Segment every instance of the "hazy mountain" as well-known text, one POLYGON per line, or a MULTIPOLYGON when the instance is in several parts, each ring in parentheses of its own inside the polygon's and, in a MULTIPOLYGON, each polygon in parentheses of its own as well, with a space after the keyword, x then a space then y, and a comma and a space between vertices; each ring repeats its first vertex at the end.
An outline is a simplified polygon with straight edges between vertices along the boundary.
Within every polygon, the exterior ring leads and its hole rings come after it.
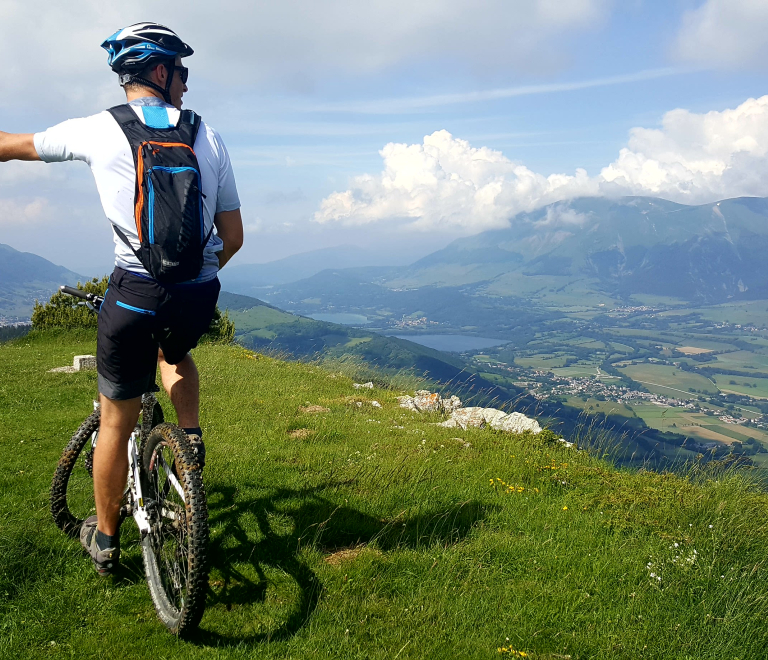
POLYGON ((88 278, 68 270, 32 253, 20 252, 9 246, 0 243, 0 318, 24 320, 30 318, 35 299, 47 301, 59 286, 63 284, 73 285, 88 278))
POLYGON ((263 264, 249 264, 229 266, 220 273, 220 280, 226 289, 246 295, 260 295, 265 287, 289 283, 310 277, 328 268, 352 268, 376 265, 380 266, 407 265, 408 260, 398 260, 397 256, 386 256, 373 251, 354 246, 347 245, 337 247, 325 248, 298 254, 263 264))
POLYGON ((490 231, 455 241, 445 248, 418 261, 387 282, 390 287, 437 285, 456 285, 504 279, 504 274, 513 273, 530 278, 541 276, 563 282, 576 278, 591 280, 594 288, 622 296, 645 293, 712 302, 736 298, 768 298, 768 198, 739 198, 698 206, 687 206, 653 198, 634 197, 617 200, 586 198, 550 205, 535 212, 516 216, 508 229, 490 231))
POLYGON ((495 327, 510 315, 503 300, 516 305, 515 318, 526 308, 519 302, 536 298, 546 309, 585 304, 593 306, 637 294, 652 294, 696 302, 716 303, 728 300, 768 298, 768 198, 738 198, 692 207, 656 198, 634 197, 618 199, 584 198, 555 204, 512 218, 509 227, 455 240, 448 246, 402 268, 344 268, 328 263, 329 268, 304 279, 275 287, 262 295, 277 305, 307 314, 321 311, 354 312, 376 318, 421 312, 433 319, 451 316, 455 326, 495 327), (495 313, 488 306, 495 309, 500 322, 488 325, 486 315, 495 313))

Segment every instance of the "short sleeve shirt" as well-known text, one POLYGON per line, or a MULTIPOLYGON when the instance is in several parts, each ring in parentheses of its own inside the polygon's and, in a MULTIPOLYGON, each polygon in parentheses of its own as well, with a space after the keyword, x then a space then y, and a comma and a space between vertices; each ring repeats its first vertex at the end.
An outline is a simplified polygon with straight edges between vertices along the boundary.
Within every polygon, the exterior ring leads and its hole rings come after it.
MULTIPOLYGON (((112 115, 105 111, 92 116, 69 120, 34 135, 35 149, 44 162, 57 162, 79 160, 86 162, 91 168, 106 217, 126 235, 135 250, 139 248, 139 242, 134 216, 135 181, 136 175, 134 161, 127 138, 112 115)), ((219 133, 202 121, 194 146, 200 168, 203 194, 203 212, 206 235, 213 225, 215 214, 241 208, 229 155, 219 133)), ((142 122, 149 126, 164 127, 177 124, 181 111, 155 97, 146 97, 133 101, 129 104, 142 122)), ((224 248, 221 240, 214 232, 205 248, 203 269, 195 281, 203 282, 214 278, 218 270, 218 258, 216 253, 224 248)), ((148 274, 135 255, 115 233, 115 264, 126 270, 147 276, 148 274)))

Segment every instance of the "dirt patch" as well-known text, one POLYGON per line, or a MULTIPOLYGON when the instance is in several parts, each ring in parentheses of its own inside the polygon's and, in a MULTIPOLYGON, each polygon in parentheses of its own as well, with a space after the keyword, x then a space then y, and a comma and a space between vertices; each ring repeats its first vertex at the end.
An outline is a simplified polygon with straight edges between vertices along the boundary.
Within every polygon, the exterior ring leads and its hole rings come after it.
POLYGON ((311 429, 305 428, 301 428, 299 429, 295 429, 289 432, 288 431, 288 436, 293 439, 298 439, 302 440, 314 435, 315 431, 311 429))
POLYGON ((310 405, 308 406, 300 406, 298 410, 302 413, 309 414, 325 413, 330 412, 330 409, 319 405, 310 405))
POLYGON ((345 562, 353 560, 359 556, 362 552, 366 551, 378 555, 382 554, 380 551, 368 548, 364 545, 360 545, 352 548, 343 548, 326 555, 324 559, 326 563, 335 566, 337 566, 345 562))
POLYGON ((695 355, 704 354, 712 352, 712 349, 707 349, 695 347, 687 346, 677 347, 675 350, 678 352, 688 355, 695 355))

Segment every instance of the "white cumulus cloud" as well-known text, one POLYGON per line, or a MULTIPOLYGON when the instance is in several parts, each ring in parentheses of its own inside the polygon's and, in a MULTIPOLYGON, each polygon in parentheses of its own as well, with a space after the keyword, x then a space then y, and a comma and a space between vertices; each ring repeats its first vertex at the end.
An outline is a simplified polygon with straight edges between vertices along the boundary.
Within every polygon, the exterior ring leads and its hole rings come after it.
POLYGON ((601 171, 603 189, 610 192, 614 186, 617 192, 637 194, 652 194, 683 202, 704 202, 719 198, 746 195, 768 196, 768 95, 757 99, 749 99, 734 109, 698 114, 680 108, 664 114, 661 129, 634 128, 631 132, 627 147, 621 150, 618 160, 601 171))
POLYGON ((16 198, 4 199, 0 198, 0 226, 15 227, 25 224, 37 223, 45 220, 49 210, 49 204, 47 199, 38 197, 30 200, 14 199, 16 198))
MULTIPOLYGON (((388 220, 399 220, 414 229, 482 230, 507 226, 510 216, 557 201, 587 195, 652 195, 687 203, 702 203, 729 196, 768 194, 768 96, 747 100, 735 109, 699 114, 678 108, 665 114, 658 129, 632 128, 627 146, 621 150, 617 159, 592 178, 582 168, 571 174, 540 174, 490 148, 473 146, 442 129, 426 136, 421 144, 388 143, 380 152, 384 167, 379 175, 366 174, 353 178, 347 190, 333 193, 323 200, 313 218, 316 222, 361 225, 388 220)), ((579 217, 557 217, 557 224, 579 223, 579 217)))
POLYGON ((768 69, 768 3, 764 0, 706 0, 702 5, 684 15, 676 46, 677 53, 682 59, 719 68, 737 67, 746 65, 761 69, 768 69))

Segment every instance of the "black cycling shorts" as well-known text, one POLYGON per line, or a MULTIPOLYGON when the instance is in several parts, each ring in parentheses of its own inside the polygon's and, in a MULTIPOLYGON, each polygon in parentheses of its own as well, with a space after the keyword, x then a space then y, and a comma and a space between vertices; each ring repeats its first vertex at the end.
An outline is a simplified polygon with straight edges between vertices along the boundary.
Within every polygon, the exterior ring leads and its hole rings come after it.
POLYGON ((108 288, 98 318, 97 363, 99 392, 110 399, 125 400, 137 397, 151 389, 155 380, 158 355, 158 347, 162 349, 166 361, 171 364, 180 363, 208 329, 214 314, 220 288, 220 284, 217 278, 207 282, 163 285, 148 277, 135 274, 117 267, 111 275, 108 288))

